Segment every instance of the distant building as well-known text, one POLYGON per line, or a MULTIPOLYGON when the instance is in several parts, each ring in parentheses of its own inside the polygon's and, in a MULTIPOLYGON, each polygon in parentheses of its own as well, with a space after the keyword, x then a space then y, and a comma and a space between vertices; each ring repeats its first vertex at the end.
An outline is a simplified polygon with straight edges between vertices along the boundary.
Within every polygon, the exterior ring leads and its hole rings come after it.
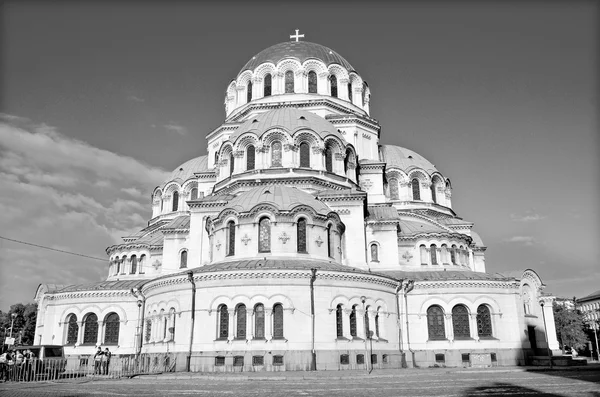
POLYGON ((600 289, 598 291, 576 300, 579 310, 584 314, 586 322, 590 323, 595 322, 600 322, 600 289))

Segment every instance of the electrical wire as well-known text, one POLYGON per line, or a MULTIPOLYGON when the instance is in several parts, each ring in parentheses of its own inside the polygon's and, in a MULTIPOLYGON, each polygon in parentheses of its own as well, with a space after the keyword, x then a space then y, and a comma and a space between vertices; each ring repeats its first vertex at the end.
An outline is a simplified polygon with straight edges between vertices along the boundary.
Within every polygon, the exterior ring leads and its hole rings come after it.
POLYGON ((6 237, 0 236, 0 240, 1 239, 17 243, 36 247, 53 251, 72 255, 83 257, 100 261, 107 262, 107 260, 105 257, 104 259, 90 256, 86 255, 58 249, 53 248, 32 243, 27 242, 8 238, 6 237))

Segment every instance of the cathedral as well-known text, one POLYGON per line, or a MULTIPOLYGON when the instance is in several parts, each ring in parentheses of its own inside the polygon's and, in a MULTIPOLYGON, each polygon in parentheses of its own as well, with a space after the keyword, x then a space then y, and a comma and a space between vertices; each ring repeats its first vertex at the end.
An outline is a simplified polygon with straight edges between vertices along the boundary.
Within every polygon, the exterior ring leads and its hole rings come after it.
POLYGON ((207 135, 207 153, 181 164, 151 194, 151 219, 138 232, 107 248, 106 280, 84 285, 39 285, 35 297, 38 304, 36 344, 62 344, 72 367, 94 354, 97 346, 108 347, 116 357, 171 355, 178 371, 251 371, 334 370, 382 368, 526 365, 536 356, 558 348, 552 310, 553 297, 541 292, 545 284, 531 268, 510 276, 486 270, 484 240, 474 231, 474 223, 458 216, 453 209, 454 194, 450 178, 428 160, 408 148, 383 144, 380 124, 370 114, 371 90, 361 74, 342 56, 328 47, 302 40, 297 30, 290 40, 262 50, 244 64, 225 89, 225 122, 207 135))

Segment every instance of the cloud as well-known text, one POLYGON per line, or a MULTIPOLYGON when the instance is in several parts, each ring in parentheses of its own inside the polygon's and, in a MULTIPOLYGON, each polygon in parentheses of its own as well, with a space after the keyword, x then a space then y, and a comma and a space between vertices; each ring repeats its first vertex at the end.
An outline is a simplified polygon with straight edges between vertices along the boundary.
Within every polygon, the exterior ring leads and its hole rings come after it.
POLYGON ((510 217, 512 221, 517 222, 536 222, 547 218, 544 216, 538 213, 533 210, 529 210, 522 214, 510 214, 510 217))
POLYGON ((129 95, 127 98, 128 101, 140 103, 145 102, 145 99, 137 96, 135 95, 129 95))
MULTIPOLYGON (((118 242, 120 238, 144 227, 150 215, 150 190, 169 176, 167 171, 145 164, 135 159, 92 146, 85 142, 64 136, 53 127, 45 124, 36 124, 23 117, 0 114, 0 185, 3 191, 0 195, 0 236, 101 258, 106 257, 105 248, 118 242)), ((0 278, 0 300, 3 310, 13 303, 31 300, 39 283, 71 284, 100 281, 106 277, 108 263, 49 251, 0 240, 0 269, 4 270, 0 278)))
POLYGON ((515 236, 502 240, 506 243, 510 243, 521 244, 527 246, 532 246, 536 243, 535 239, 531 236, 515 236))
POLYGON ((163 126, 168 132, 174 132, 182 136, 188 135, 187 134, 187 128, 176 123, 172 122, 169 123, 163 126))

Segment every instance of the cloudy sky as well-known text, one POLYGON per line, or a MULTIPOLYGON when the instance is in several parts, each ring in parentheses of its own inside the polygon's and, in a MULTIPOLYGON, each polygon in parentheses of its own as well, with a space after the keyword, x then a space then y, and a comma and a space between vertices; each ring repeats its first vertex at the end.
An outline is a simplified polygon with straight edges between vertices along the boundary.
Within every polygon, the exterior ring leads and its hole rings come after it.
MULTIPOLYGON (((563 296, 582 296, 599 289, 600 271, 596 258, 600 239, 598 201, 599 184, 598 99, 598 5, 593 1, 515 2, 351 2, 307 1, 291 3, 267 2, 28 2, 7 1, 2 12, 0 139, 0 236, 105 259, 105 248, 147 223, 150 213, 150 191, 182 162, 206 152, 205 136, 224 120, 224 90, 247 60, 264 48, 286 40, 298 27, 308 40, 331 47, 345 57, 371 86, 371 114, 382 123, 382 143, 406 146, 431 160, 453 182, 453 208, 465 219, 474 222, 488 248, 485 262, 490 273, 535 268, 549 287, 545 290, 563 296)), ((0 310, 13 303, 31 300, 39 283, 79 283, 103 280, 107 272, 107 262, 62 254, 0 240, 0 310)))

